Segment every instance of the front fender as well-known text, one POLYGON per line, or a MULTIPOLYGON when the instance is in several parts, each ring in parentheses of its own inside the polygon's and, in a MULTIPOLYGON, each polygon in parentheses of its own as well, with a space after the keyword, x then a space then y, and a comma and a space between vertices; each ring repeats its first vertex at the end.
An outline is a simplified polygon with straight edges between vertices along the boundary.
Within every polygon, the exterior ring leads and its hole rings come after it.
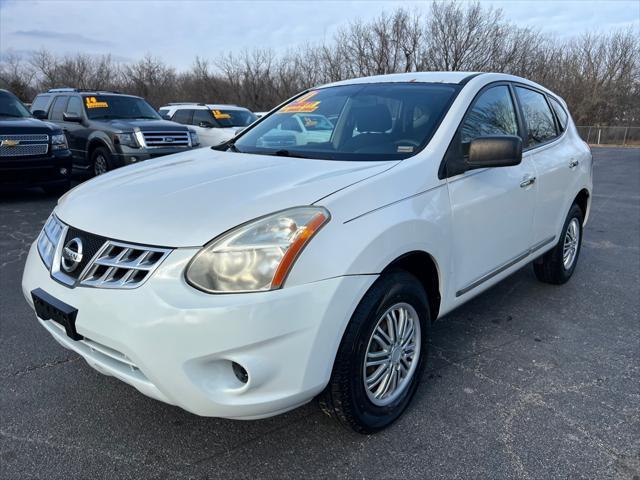
POLYGON ((285 286, 302 284, 345 275, 377 275, 396 259, 411 251, 423 251, 431 255, 438 269, 441 295, 443 299, 449 290, 450 244, 447 240, 451 232, 448 191, 444 184, 421 194, 418 194, 351 219, 336 222, 332 220, 313 238, 296 263, 287 280, 285 286))

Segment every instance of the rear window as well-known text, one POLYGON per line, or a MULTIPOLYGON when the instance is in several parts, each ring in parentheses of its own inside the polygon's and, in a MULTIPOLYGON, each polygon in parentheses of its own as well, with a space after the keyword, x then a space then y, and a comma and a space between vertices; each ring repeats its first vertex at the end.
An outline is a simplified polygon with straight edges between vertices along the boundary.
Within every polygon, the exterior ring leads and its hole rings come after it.
POLYGON ((550 98, 551 105, 556 114, 558 120, 562 131, 566 130, 568 119, 568 114, 559 102, 555 98, 550 98))

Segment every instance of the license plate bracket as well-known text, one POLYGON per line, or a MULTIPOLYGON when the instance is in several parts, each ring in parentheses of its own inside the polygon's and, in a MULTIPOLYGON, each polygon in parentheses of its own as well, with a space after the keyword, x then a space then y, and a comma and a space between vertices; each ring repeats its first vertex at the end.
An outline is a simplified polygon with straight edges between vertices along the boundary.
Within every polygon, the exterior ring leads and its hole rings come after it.
POLYGON ((44 321, 52 320, 57 323, 63 326, 68 337, 74 340, 82 340, 84 337, 77 332, 75 324, 78 311, 77 309, 57 299, 38 287, 31 291, 32 298, 37 316, 44 321))

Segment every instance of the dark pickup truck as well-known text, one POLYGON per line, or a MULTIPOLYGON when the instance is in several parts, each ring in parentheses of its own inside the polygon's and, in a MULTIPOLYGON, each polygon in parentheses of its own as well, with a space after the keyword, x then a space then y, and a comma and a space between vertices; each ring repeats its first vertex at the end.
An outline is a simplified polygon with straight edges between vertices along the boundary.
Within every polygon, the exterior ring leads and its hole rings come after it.
POLYGON ((42 186, 48 193, 59 194, 69 189, 71 174, 71 154, 61 127, 34 118, 16 96, 6 90, 0 90, 0 189, 30 186, 42 186))
POLYGON ((142 98, 113 92, 80 90, 68 88, 57 88, 36 96, 31 106, 31 110, 34 116, 45 118, 64 129, 73 157, 73 166, 75 170, 95 175, 101 174, 118 167, 165 155, 182 152, 199 145, 197 134, 183 125, 162 119, 158 113, 142 98))

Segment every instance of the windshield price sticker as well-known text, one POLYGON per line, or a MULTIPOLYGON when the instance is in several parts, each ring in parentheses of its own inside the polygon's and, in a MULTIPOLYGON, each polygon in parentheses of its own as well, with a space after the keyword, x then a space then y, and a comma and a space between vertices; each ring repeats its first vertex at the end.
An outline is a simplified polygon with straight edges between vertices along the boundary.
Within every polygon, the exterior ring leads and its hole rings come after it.
POLYGON ((212 110, 212 112, 214 116, 215 119, 230 119, 231 117, 231 115, 227 113, 225 113, 219 110, 212 110))
POLYGON ((317 91, 312 91, 279 110, 277 113, 309 113, 313 112, 318 109, 321 102, 319 101, 308 101, 319 92, 317 91))
POLYGON ((85 99, 87 108, 108 108, 108 103, 105 101, 99 101, 94 97, 86 97, 85 99))

